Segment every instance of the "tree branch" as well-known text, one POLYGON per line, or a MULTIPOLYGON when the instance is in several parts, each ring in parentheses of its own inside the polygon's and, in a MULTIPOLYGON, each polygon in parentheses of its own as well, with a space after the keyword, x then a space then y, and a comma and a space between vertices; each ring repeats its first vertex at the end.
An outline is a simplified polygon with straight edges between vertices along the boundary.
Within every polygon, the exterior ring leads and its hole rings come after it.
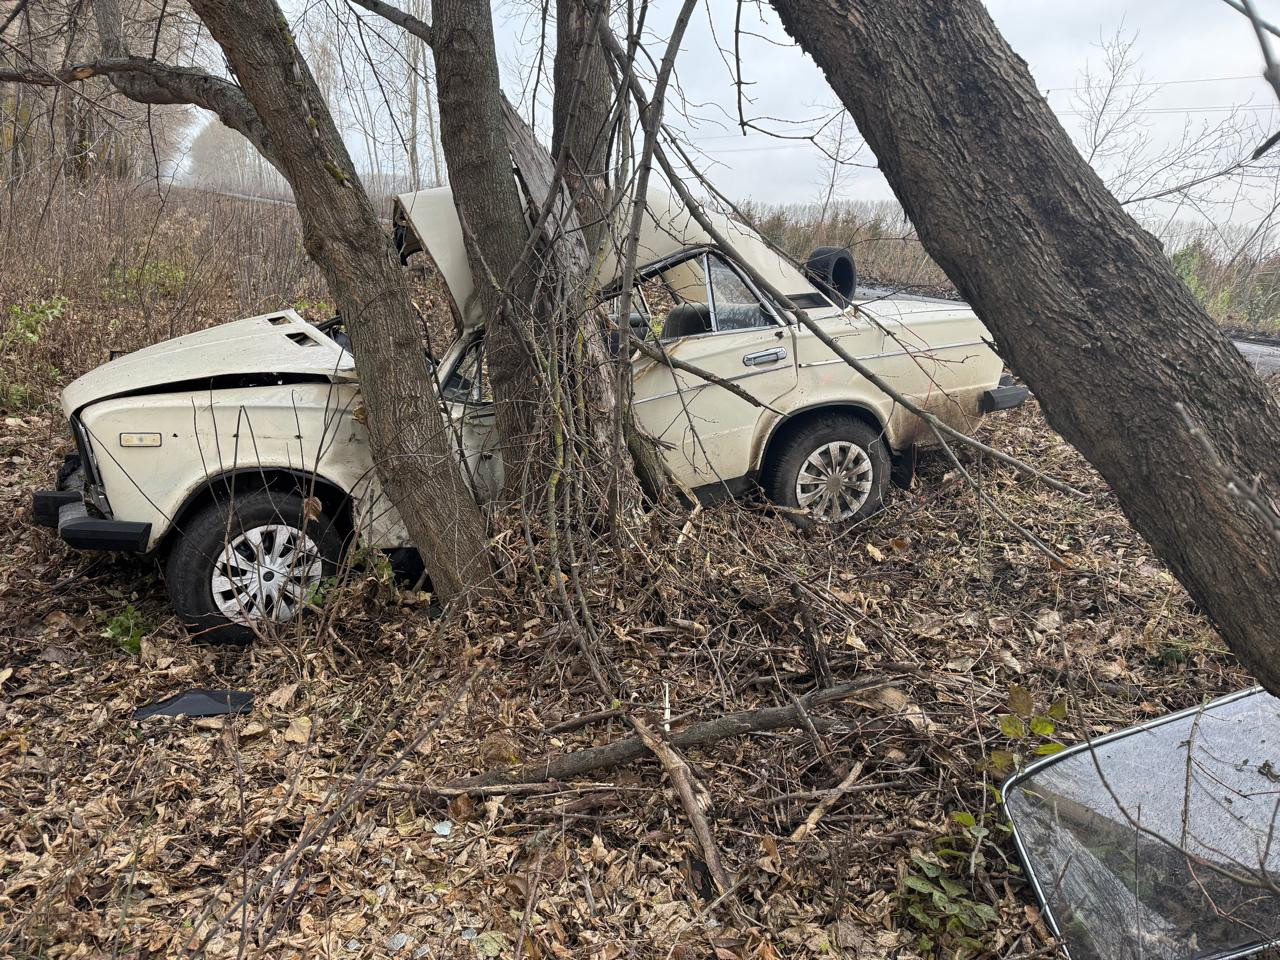
POLYGON ((434 31, 431 25, 416 17, 383 0, 349 0, 353 3, 401 27, 430 46, 434 43, 434 31))
POLYGON ((72 76, 70 80, 82 80, 99 75, 107 76, 115 88, 126 97, 139 103, 157 105, 190 104, 214 113, 224 125, 244 135, 269 162, 278 166, 272 140, 256 111, 238 84, 196 68, 164 65, 152 59, 131 56, 123 32, 123 14, 118 0, 95 0, 94 9, 103 58, 95 63, 66 68, 72 71, 90 69, 84 76, 72 76))
MULTIPOLYGON (((862 694, 891 683, 889 679, 877 677, 812 692, 789 705, 728 714, 671 733, 665 742, 678 749, 707 745, 727 738, 750 733, 803 727, 806 708, 862 694)), ((488 771, 473 777, 448 783, 446 787, 466 789, 504 784, 527 784, 570 779, 630 762, 648 755, 650 751, 639 735, 566 754, 552 760, 488 771)))

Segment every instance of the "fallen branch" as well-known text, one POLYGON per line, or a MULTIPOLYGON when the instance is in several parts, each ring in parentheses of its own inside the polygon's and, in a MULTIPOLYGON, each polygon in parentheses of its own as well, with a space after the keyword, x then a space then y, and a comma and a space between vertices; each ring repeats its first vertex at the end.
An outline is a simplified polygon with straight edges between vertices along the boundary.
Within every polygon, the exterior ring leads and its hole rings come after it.
POLYGON ((792 834, 790 838, 794 842, 805 839, 823 817, 838 800, 842 796, 854 786, 855 782, 861 774, 864 765, 862 761, 855 762, 849 772, 837 787, 827 793, 819 802, 803 823, 792 834))
MULTIPOLYGON (((703 746, 736 736, 782 729, 799 729, 804 727, 804 710, 814 706, 843 699, 888 685, 893 680, 883 677, 840 685, 809 693, 793 704, 734 713, 698 723, 672 733, 665 741, 678 750, 703 746)), ((467 790, 502 785, 543 783, 553 780, 567 780, 634 761, 648 755, 650 751, 642 739, 636 736, 577 751, 546 761, 490 770, 473 777, 452 781, 444 786, 449 789, 467 790)))
POLYGON ((676 789, 703 853, 706 864, 721 897, 726 897, 735 885, 723 863, 715 839, 705 815, 708 799, 706 788, 696 783, 687 763, 670 745, 652 731, 638 718, 632 717, 631 721, 641 739, 660 761, 676 789))

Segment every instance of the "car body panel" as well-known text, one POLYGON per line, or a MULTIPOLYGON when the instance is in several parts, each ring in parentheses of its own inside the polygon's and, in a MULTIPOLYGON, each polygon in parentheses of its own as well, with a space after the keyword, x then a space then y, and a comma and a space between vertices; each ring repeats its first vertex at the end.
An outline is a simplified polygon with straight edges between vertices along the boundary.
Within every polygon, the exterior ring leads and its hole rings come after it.
POLYGON ((214 326, 150 346, 105 363, 71 383, 62 393, 64 412, 70 417, 88 403, 128 394, 136 394, 173 384, 216 380, 223 377, 264 373, 355 380, 353 356, 290 309, 214 326))
MULTIPOLYGON (((474 281, 463 241, 463 234, 449 187, 442 187, 400 195, 394 199, 393 220, 407 224, 438 269, 467 327, 481 326, 484 319, 476 314, 473 295, 474 281)), ((713 239, 677 198, 652 185, 648 191, 637 244, 637 264, 650 264, 676 255, 688 248, 714 246, 713 239)), ((710 209, 704 213, 717 231, 731 243, 740 256, 777 289, 788 296, 822 296, 811 280, 747 226, 710 209)), ((612 250, 604 252, 595 285, 602 290, 617 282, 622 266, 612 250)), ((630 203, 617 204, 620 215, 630 216, 630 203)))
POLYGON ((306 383, 217 391, 182 391, 113 398, 88 406, 80 416, 111 516, 152 523, 150 549, 158 545, 185 504, 216 479, 235 475, 252 485, 253 475, 280 470, 323 481, 351 494, 356 527, 366 542, 387 547, 407 545, 408 539, 400 518, 383 493, 372 465, 368 434, 361 418, 358 387, 352 383, 306 383), (120 433, 161 429, 159 447, 123 447, 119 441, 120 433))
MULTIPOLYGON (((754 405, 712 382, 638 354, 634 361, 634 407, 640 426, 664 445, 669 445, 664 459, 678 482, 691 488, 733 480, 754 471, 753 444, 760 430, 778 419, 780 415, 754 405)), ((667 354, 734 384, 775 410, 783 409, 798 384, 793 331, 783 326, 737 331, 727 331, 680 339, 662 345, 667 354), (746 365, 743 358, 782 349, 784 355, 758 365, 746 365)))

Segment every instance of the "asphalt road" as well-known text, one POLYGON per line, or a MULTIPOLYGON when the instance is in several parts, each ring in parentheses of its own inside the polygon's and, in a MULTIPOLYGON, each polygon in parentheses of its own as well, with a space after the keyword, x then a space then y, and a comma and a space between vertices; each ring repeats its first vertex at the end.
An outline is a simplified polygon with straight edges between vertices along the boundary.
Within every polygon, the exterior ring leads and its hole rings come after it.
POLYGON ((1238 350, 1250 361, 1260 374, 1265 375, 1280 373, 1280 343, 1235 340, 1234 343, 1238 350))

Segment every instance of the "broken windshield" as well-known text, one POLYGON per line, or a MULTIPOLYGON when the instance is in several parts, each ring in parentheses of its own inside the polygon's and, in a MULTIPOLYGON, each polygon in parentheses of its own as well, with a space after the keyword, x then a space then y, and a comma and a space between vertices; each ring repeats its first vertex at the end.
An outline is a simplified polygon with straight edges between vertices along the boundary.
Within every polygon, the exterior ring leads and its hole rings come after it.
POLYGON ((1072 960, 1183 960, 1234 957, 1260 952, 1280 939, 1280 838, 1275 838, 1280 812, 1280 702, 1261 690, 1252 690, 1081 746, 1032 768, 1005 786, 1005 805, 1032 881, 1072 960))

